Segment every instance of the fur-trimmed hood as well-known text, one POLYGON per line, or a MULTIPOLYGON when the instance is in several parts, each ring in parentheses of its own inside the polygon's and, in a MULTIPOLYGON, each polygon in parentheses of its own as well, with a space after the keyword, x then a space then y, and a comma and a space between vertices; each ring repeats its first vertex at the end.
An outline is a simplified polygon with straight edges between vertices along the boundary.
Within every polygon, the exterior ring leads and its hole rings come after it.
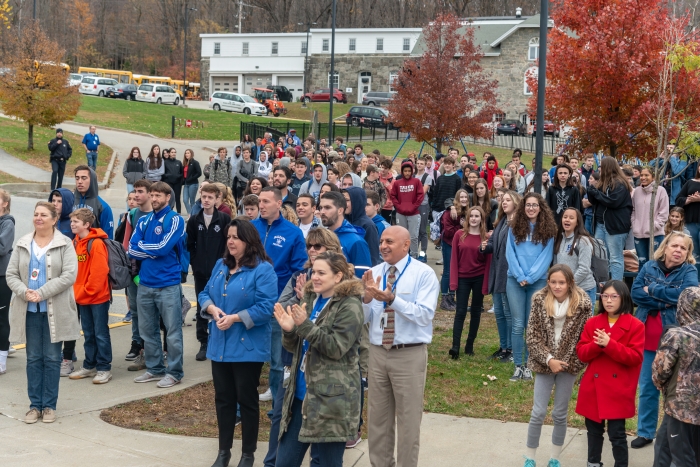
MULTIPOLYGON (((344 280, 335 287, 333 298, 343 298, 353 296, 361 297, 364 293, 364 287, 361 281, 355 278, 348 280, 344 280)), ((305 295, 315 294, 311 280, 308 280, 303 291, 305 295)))

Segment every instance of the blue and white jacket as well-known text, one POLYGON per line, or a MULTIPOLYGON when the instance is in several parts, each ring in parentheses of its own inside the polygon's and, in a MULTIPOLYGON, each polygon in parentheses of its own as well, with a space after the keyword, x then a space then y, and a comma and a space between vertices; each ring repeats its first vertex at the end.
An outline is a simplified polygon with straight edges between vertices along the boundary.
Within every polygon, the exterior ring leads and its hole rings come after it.
POLYGON ((273 308, 277 298, 277 277, 271 264, 267 262, 260 262, 253 268, 244 266, 227 280, 229 269, 220 258, 215 265, 208 283, 198 297, 201 308, 201 316, 209 320, 209 337, 207 351, 207 359, 219 362, 263 362, 270 361, 271 327, 271 320, 273 316, 273 308), (212 304, 219 308, 228 315, 238 314, 241 321, 233 324, 228 330, 221 331, 206 310, 212 304))
POLYGON ((183 218, 178 214, 167 216, 172 211, 171 207, 167 206, 160 211, 154 212, 140 218, 129 243, 128 256, 141 261, 140 278, 140 283, 151 288, 162 288, 181 284, 181 268, 180 261, 176 246, 185 232, 185 224, 183 218))

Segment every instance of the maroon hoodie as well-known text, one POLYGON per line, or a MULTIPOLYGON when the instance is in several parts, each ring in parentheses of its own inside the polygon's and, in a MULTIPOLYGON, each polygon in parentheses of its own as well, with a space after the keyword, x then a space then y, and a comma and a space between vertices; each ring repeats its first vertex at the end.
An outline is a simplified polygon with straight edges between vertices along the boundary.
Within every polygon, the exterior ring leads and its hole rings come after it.
POLYGON ((401 164, 401 177, 396 179, 393 184, 390 191, 390 198, 397 213, 407 216, 418 215, 420 206, 424 198, 424 192, 423 187, 419 179, 412 176, 415 170, 411 161, 406 161, 401 164), (411 168, 411 173, 407 179, 402 170, 406 167, 411 168))

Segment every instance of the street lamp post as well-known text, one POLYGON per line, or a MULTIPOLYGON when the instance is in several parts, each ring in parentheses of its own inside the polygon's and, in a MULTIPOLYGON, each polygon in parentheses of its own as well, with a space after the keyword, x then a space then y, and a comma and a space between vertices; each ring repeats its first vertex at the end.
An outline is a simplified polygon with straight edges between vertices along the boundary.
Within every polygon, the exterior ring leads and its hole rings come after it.
MULTIPOLYGON (((305 23, 296 23, 300 26, 304 25, 307 27, 306 36, 305 58, 304 65, 304 77, 303 94, 306 94, 308 92, 307 83, 307 75, 308 63, 309 49, 310 45, 309 43, 310 29, 312 25, 316 25, 316 22, 309 22, 305 23)), ((306 108, 306 104, 302 96, 302 107, 306 108)))
POLYGON ((186 96, 188 87, 187 83, 186 66, 187 44, 188 15, 189 11, 197 11, 197 9, 193 7, 188 7, 185 4, 185 14, 184 33, 183 56, 183 88, 184 86, 182 103, 183 107, 186 107, 186 96))
POLYGON ((538 71, 538 87, 536 133, 536 143, 535 160, 534 191, 541 194, 542 180, 542 170, 544 143, 545 94, 546 80, 546 65, 547 43, 548 25, 549 21, 548 16, 548 6, 549 0, 541 0, 539 47, 538 58, 539 58, 538 71))
POLYGON ((331 49, 330 78, 329 88, 330 93, 329 112, 328 144, 330 145, 333 141, 333 112, 334 90, 334 81, 335 77, 334 60, 335 41, 336 19, 336 6, 337 0, 332 0, 332 26, 331 49))

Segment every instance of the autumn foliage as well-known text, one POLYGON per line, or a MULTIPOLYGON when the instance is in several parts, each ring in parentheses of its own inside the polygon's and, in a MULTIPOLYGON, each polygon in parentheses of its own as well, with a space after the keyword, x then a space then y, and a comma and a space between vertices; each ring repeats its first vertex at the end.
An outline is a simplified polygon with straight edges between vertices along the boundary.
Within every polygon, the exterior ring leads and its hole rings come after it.
MULTIPOLYGON (((546 117, 570 125, 574 128, 570 148, 584 150, 604 150, 612 156, 621 153, 642 156, 655 152, 657 135, 653 124, 644 110, 657 92, 656 82, 662 65, 664 45, 662 32, 669 21, 665 2, 657 0, 582 0, 572 1, 558 0, 552 14, 555 26, 549 34, 547 64, 546 117)), ((534 93, 530 103, 531 112, 536 109, 537 82, 535 78, 529 81, 534 93)))
POLYGON ((36 22, 28 22, 17 35, 9 35, 10 39, 6 45, 8 52, 3 59, 3 72, 0 76, 0 99, 3 113, 20 119, 28 125, 28 149, 33 149, 33 129, 34 125, 49 126, 74 118, 80 106, 80 100, 77 87, 68 87, 68 73, 61 65, 64 53, 57 44, 49 39, 36 22))
POLYGON ((491 131, 483 124, 491 122, 493 114, 497 112, 496 103, 497 82, 484 72, 480 62, 482 55, 474 40, 473 28, 469 27, 463 29, 458 19, 452 15, 441 15, 424 28, 425 51, 419 59, 406 61, 393 87, 398 92, 388 107, 392 124, 410 133, 415 140, 435 143, 439 151, 443 143, 463 137, 490 137, 491 131))

